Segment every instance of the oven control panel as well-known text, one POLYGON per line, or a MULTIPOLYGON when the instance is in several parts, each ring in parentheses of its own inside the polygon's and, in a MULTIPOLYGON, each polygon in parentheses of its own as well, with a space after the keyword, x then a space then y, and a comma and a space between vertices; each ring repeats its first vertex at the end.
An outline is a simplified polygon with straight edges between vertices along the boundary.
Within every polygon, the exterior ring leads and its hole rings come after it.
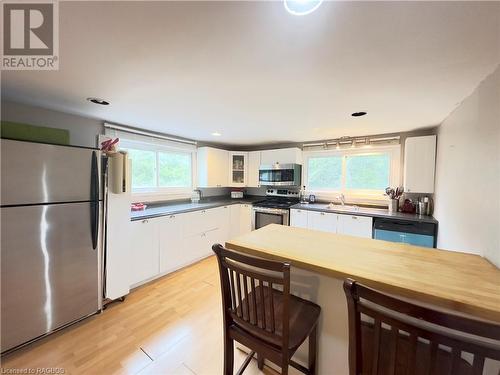
POLYGON ((267 189, 266 191, 266 195, 270 196, 289 197, 297 197, 299 196, 299 192, 298 190, 284 189, 267 189))

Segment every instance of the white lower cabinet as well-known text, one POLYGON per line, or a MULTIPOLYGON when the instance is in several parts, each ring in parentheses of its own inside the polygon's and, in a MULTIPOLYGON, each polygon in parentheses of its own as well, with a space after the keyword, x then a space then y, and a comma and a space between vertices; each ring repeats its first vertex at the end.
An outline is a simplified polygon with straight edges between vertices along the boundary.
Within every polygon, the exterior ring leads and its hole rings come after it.
POLYGON ((176 270, 213 254, 212 245, 216 243, 224 244, 228 239, 251 231, 251 224, 252 206, 248 204, 235 204, 215 208, 165 216, 157 218, 133 221, 131 223, 130 243, 131 247, 130 267, 131 271, 129 279, 130 286, 136 286, 154 278, 176 270))
POLYGON ((323 231, 327 232, 336 233, 337 231, 338 215, 334 213, 322 212, 312 211, 308 211, 308 228, 311 229, 323 231))
POLYGON ((253 212, 252 209, 252 205, 248 204, 241 204, 240 207, 240 234, 244 234, 248 233, 252 231, 252 216, 253 212))
POLYGON ((131 233, 130 237, 131 241, 131 252, 130 285, 134 285, 141 282, 152 278, 159 273, 159 250, 158 221, 155 219, 144 219, 146 220, 132 221, 130 227, 131 233))
POLYGON ((160 263, 159 271, 161 274, 173 271, 189 263, 191 255, 183 250, 183 238, 182 234, 183 222, 184 217, 181 215, 169 215, 157 219, 159 228, 159 265, 160 263))
POLYGON ((338 229, 338 233, 348 235, 366 238, 372 238, 372 228, 373 218, 371 217, 351 215, 339 215, 338 229))
POLYGON ((230 213, 230 219, 229 234, 228 239, 236 237, 240 235, 241 228, 240 224, 241 210, 241 206, 243 206, 239 204, 229 205, 230 213))
POLYGON ((290 226, 305 228, 308 228, 308 211, 304 210, 296 209, 291 209, 290 216, 290 226))
POLYGON ((297 209, 291 209, 290 225, 292 226, 306 228, 328 232, 348 235, 367 238, 372 238, 372 232, 373 218, 364 216, 351 215, 322 212, 312 211, 297 209))

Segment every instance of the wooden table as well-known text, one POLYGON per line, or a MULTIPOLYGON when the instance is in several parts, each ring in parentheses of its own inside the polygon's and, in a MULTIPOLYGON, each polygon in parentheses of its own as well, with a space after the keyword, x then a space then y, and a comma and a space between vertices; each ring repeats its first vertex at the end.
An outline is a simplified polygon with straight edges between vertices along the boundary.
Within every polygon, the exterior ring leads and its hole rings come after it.
POLYGON ((317 303, 322 307, 319 344, 319 374, 347 374, 347 309, 342 287, 343 280, 348 277, 380 290, 425 304, 500 323, 500 270, 480 256, 470 254, 418 247, 410 245, 348 236, 273 224, 226 242, 228 248, 264 258, 292 262, 292 291, 317 303))

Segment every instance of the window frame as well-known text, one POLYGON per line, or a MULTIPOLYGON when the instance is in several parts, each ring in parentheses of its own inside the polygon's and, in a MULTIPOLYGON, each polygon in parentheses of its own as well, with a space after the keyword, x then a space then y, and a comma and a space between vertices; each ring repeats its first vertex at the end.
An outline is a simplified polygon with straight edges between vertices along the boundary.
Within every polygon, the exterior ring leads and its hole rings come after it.
POLYGON ((196 150, 190 150, 183 147, 176 147, 172 145, 168 145, 168 146, 155 143, 151 143, 127 139, 120 139, 120 150, 128 150, 130 149, 142 151, 153 151, 155 154, 155 187, 151 187, 131 188, 131 194, 136 198, 149 199, 147 198, 159 199, 163 198, 168 199, 176 199, 191 196, 195 184, 196 172, 196 150), (191 161, 191 177, 190 186, 186 187, 163 187, 159 186, 159 153, 189 154, 191 161))
POLYGON ((390 158, 389 175, 389 186, 396 186, 400 185, 401 145, 396 145, 374 146, 364 146, 356 148, 304 151, 303 154, 303 168, 302 179, 308 193, 315 195, 317 199, 336 201, 339 194, 344 194, 348 202, 353 203, 378 204, 385 203, 387 198, 384 194, 384 190, 361 189, 346 189, 346 157, 350 156, 363 155, 388 154, 390 158), (327 157, 331 156, 342 156, 341 190, 319 189, 311 189, 307 186, 308 182, 308 175, 309 159, 317 157, 327 157))

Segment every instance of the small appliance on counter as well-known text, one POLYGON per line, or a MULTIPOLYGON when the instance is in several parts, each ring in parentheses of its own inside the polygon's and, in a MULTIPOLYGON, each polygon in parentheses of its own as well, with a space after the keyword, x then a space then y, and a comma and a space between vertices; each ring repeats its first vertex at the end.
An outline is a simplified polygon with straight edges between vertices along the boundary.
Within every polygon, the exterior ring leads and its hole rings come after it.
POLYGON ((432 206, 430 198, 426 196, 419 198, 417 203, 416 204, 416 213, 420 215, 431 215, 432 213, 432 206))
POLYGON ((243 198, 244 194, 242 190, 234 190, 236 191, 231 191, 231 198, 234 199, 238 199, 243 198))

